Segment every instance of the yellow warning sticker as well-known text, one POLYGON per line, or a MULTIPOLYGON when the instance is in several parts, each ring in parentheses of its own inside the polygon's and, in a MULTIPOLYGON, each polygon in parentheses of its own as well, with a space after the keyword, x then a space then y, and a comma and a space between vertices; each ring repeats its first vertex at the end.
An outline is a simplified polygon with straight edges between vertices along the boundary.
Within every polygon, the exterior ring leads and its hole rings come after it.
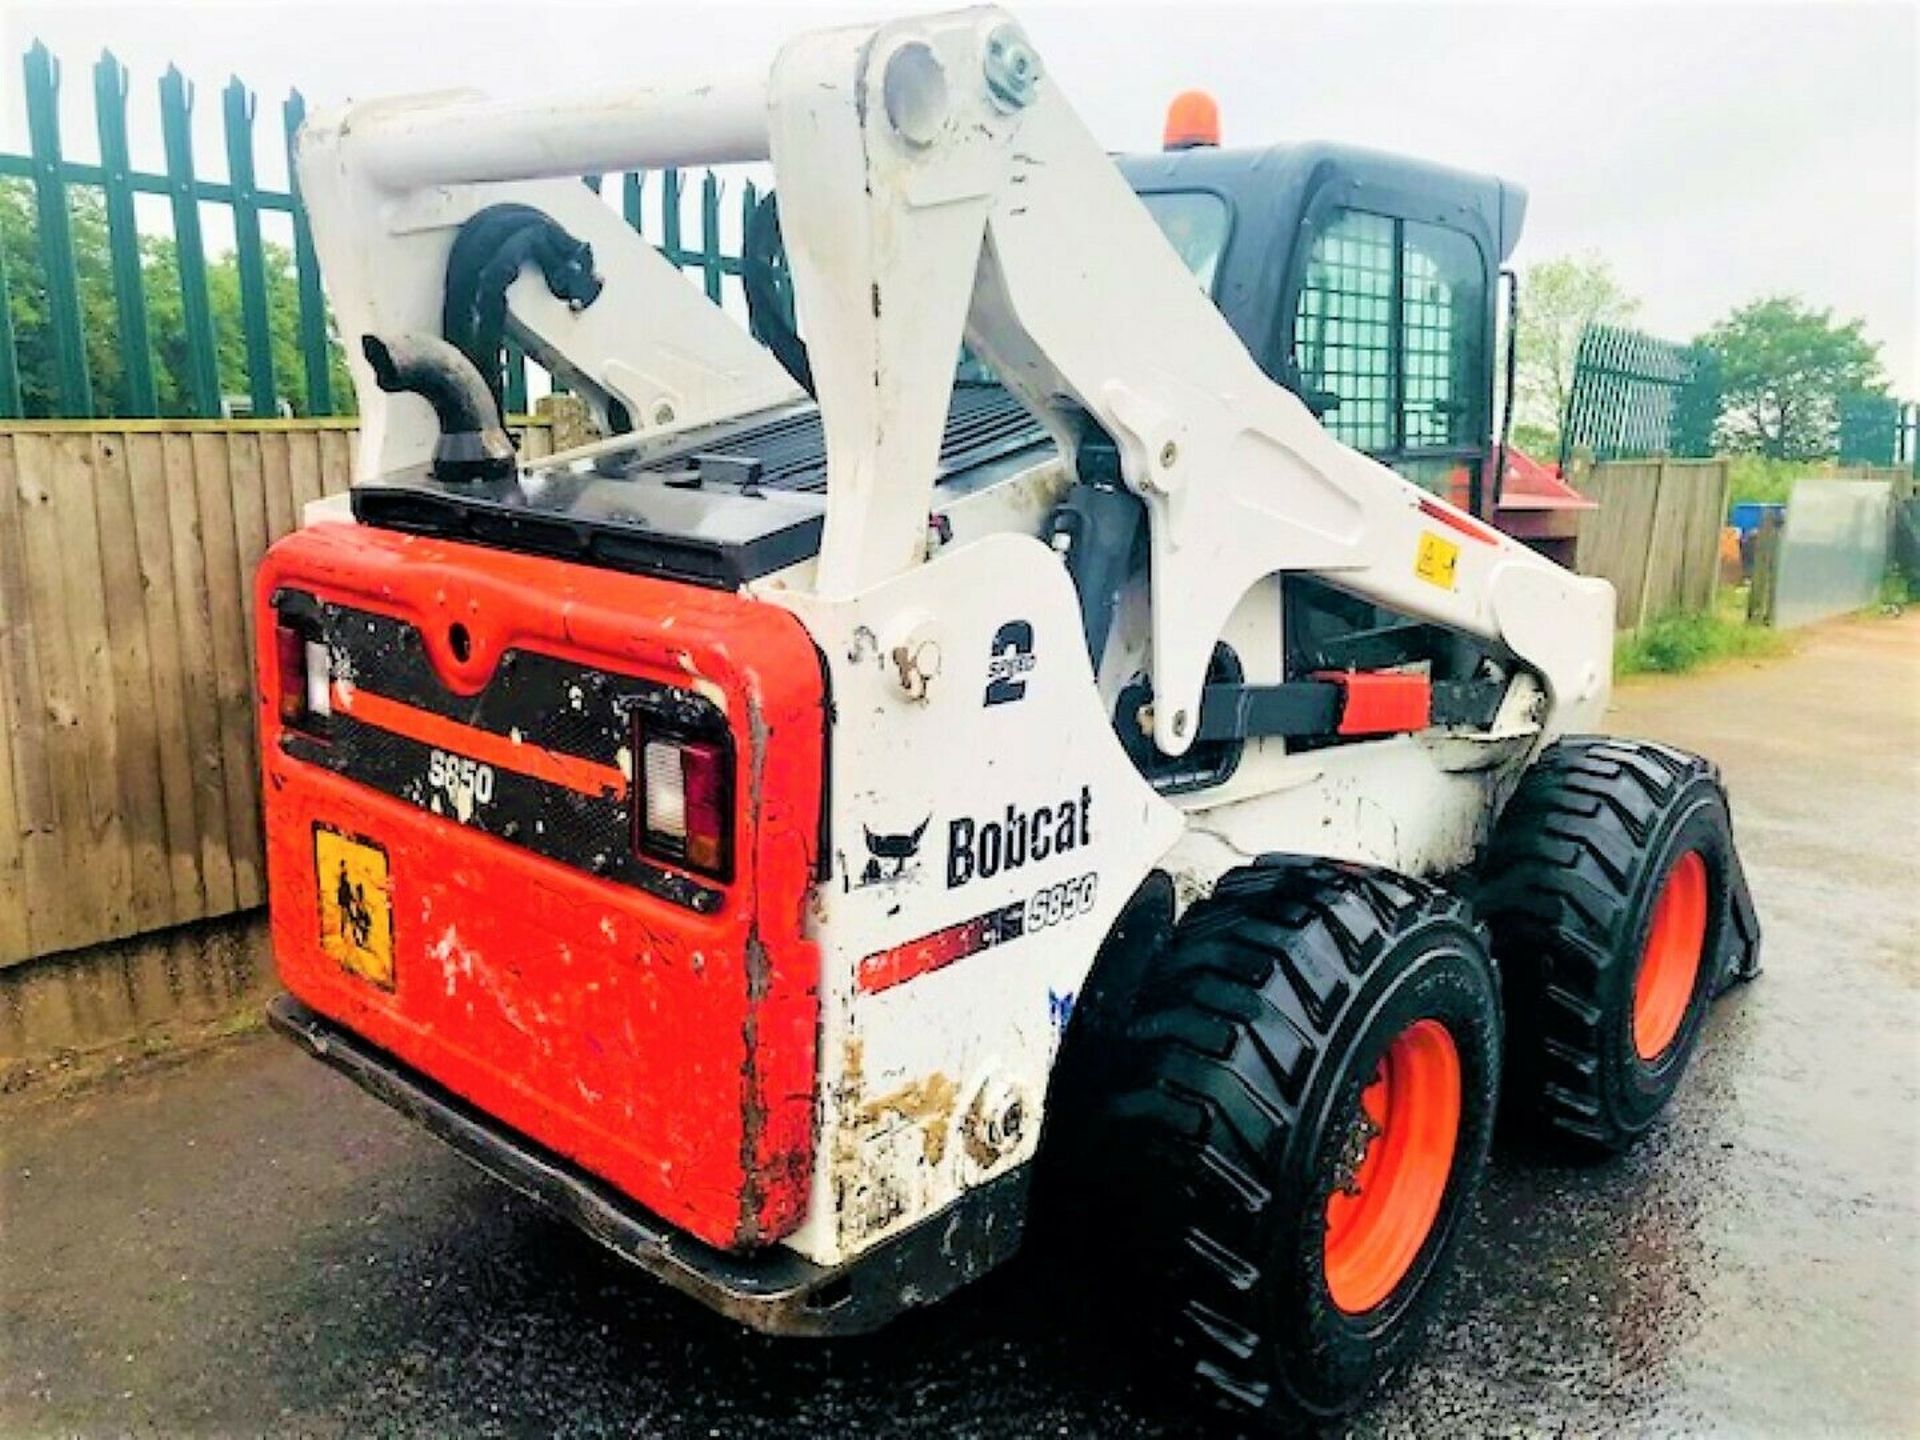
POLYGON ((321 825, 314 828, 321 943, 323 950, 345 969, 384 989, 393 989, 394 971, 389 863, 386 852, 376 844, 347 836, 321 825))
POLYGON ((1456 564, 1461 547, 1431 532, 1422 532, 1419 538, 1414 568, 1417 577, 1440 588, 1451 590, 1456 588, 1456 564))

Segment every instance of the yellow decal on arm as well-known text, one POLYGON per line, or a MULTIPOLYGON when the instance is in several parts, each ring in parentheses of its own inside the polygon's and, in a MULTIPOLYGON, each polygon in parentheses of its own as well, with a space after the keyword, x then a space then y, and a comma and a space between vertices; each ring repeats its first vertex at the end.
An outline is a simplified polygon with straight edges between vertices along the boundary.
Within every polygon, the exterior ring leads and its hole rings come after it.
POLYGON ((1419 538, 1414 568, 1417 577, 1441 588, 1452 590, 1456 588, 1455 568, 1461 547, 1430 532, 1422 532, 1419 538))

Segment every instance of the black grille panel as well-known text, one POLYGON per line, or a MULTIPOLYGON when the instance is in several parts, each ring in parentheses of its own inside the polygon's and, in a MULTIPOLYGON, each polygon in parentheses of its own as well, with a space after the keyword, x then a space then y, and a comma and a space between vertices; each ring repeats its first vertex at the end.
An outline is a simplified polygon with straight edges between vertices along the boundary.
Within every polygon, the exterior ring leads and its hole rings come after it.
POLYGON ((315 606, 335 675, 362 689, 496 735, 515 735, 538 747, 608 765, 617 764, 636 704, 677 702, 686 692, 572 663, 537 651, 509 650, 501 658, 492 681, 475 696, 459 695, 443 685, 416 627, 386 616, 321 602, 315 606))
MULTIPOLYGON (((656 717, 678 734, 731 738, 725 716, 705 698, 688 691, 589 667, 529 649, 504 653, 490 682, 474 696, 457 695, 440 681, 418 630, 407 622, 288 591, 274 597, 277 611, 326 643, 334 676, 357 689, 492 736, 517 737, 528 747, 617 769, 630 740, 634 717, 656 717)), ((594 795, 502 766, 492 766, 491 796, 461 809, 429 779, 435 745, 337 711, 308 730, 288 729, 280 741, 286 753, 456 823, 589 873, 629 883, 705 913, 718 907, 723 892, 638 856, 633 852, 631 787, 624 783, 594 795)), ((446 753, 462 755, 458 742, 449 742, 446 753)))
MULTIPOLYGON (((980 465, 1048 442, 1048 435, 1009 392, 997 385, 963 384, 955 387, 941 447, 937 479, 943 480, 980 465)), ((826 462, 822 424, 817 407, 811 407, 698 444, 691 453, 737 461, 759 461, 761 488, 799 493, 823 493, 826 487, 826 462)), ((628 469, 629 474, 674 474, 688 469, 693 455, 684 451, 628 469)))
MULTIPOLYGON (((733 589, 818 555, 823 522, 818 497, 827 489, 824 435, 817 406, 800 403, 684 436, 672 451, 643 460, 606 458, 605 470, 533 466, 538 478, 470 483, 436 479, 426 465, 355 484, 351 493, 354 516, 365 524, 722 589, 733 589), (712 504, 705 509, 673 491, 696 486, 712 504)), ((936 484, 1043 456, 1051 440, 1013 396, 997 385, 962 382, 953 390, 936 471, 936 484)))

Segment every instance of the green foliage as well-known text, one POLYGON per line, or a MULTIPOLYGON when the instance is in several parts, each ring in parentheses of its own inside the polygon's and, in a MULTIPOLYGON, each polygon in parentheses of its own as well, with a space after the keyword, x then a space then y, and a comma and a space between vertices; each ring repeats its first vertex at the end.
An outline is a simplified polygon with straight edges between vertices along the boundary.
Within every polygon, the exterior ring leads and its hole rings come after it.
POLYGON ((1757 502, 1785 504, 1796 480, 1817 476, 1826 469, 1821 464, 1800 460, 1783 460, 1746 452, 1730 457, 1730 482, 1729 503, 1757 502))
MULTIPOLYGON (((1528 268, 1521 278, 1517 353, 1516 418, 1536 437, 1544 433, 1553 436, 1552 452, 1557 453, 1559 432, 1573 380, 1580 335, 1590 324, 1622 324, 1632 319, 1640 302, 1621 287, 1606 260, 1591 254, 1551 260, 1528 268)), ((1520 448, 1536 453, 1528 444, 1520 448)), ((1523 426, 1516 424, 1516 437, 1523 426)))
POLYGON ((1553 463, 1559 454, 1560 436, 1557 425, 1552 427, 1516 420, 1512 428, 1511 441, 1513 447, 1536 459, 1553 463))
MULTIPOLYGON (((0 179, 0 251, 6 275, 24 412, 33 417, 59 414, 60 390, 46 279, 39 249, 32 188, 25 180, 0 179)), ((70 226, 78 276, 83 334, 96 407, 106 414, 119 397, 123 376, 112 287, 104 201, 98 189, 80 188, 70 192, 70 226)))
POLYGON ((1695 668, 1709 658, 1713 650, 1715 625, 1710 617, 1697 615, 1666 616, 1618 644, 1615 657, 1616 673, 1623 675, 1643 673, 1680 673, 1695 668))
MULTIPOLYGON (((40 258, 32 192, 24 181, 0 179, 0 253, 4 258, 24 413, 37 417, 59 415, 58 370, 49 320, 47 278, 40 258)), ((68 198, 85 345, 96 415, 109 417, 125 415, 124 370, 113 285, 104 198, 96 187, 72 186, 68 198)), ((189 354, 175 243, 171 236, 141 235, 139 249, 156 393, 161 416, 192 414, 189 354)), ((270 335, 277 389, 298 416, 307 413, 305 371, 299 344, 297 279, 291 251, 269 242, 263 245, 270 335)), ((217 371, 222 394, 244 394, 248 390, 237 256, 230 251, 209 260, 205 268, 216 343, 217 371)), ((349 409, 354 394, 337 337, 329 335, 330 371, 335 407, 349 409)))
POLYGON ((1734 450, 1756 453, 1777 460, 1805 460, 1834 454, 1841 397, 1858 393, 1882 393, 1879 347, 1865 337, 1863 321, 1835 322, 1831 310, 1815 310, 1795 297, 1769 297, 1742 306, 1706 333, 1699 342, 1720 357, 1723 402, 1719 430, 1721 443, 1734 450))
POLYGON ((1773 658, 1790 650, 1789 638, 1768 627, 1748 624, 1744 618, 1744 591, 1722 590, 1710 612, 1669 614, 1643 627, 1637 634, 1621 637, 1615 649, 1614 667, 1617 677, 1650 673, 1682 673, 1720 660, 1773 658))

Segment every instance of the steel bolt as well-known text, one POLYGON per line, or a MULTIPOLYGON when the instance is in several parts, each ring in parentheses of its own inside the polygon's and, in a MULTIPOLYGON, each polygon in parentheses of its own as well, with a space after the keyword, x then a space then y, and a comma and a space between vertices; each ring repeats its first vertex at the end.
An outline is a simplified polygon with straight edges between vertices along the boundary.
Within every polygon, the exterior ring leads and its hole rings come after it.
POLYGON ((1024 1096, 1018 1085, 1002 1076, 987 1079, 975 1094, 962 1125, 969 1157, 982 1171, 996 1166, 1018 1147, 1026 1127, 1024 1096))
POLYGON ((1043 72, 1039 57, 1014 25, 1002 25, 994 30, 987 38, 984 71, 988 90, 997 103, 1009 110, 1022 108, 1031 103, 1043 72))
POLYGON ((1017 1096, 1007 1104, 999 1119, 998 1130, 1005 1143, 1010 1145, 1017 1143, 1021 1136, 1024 1126, 1024 1109, 1020 1100, 1017 1096))

